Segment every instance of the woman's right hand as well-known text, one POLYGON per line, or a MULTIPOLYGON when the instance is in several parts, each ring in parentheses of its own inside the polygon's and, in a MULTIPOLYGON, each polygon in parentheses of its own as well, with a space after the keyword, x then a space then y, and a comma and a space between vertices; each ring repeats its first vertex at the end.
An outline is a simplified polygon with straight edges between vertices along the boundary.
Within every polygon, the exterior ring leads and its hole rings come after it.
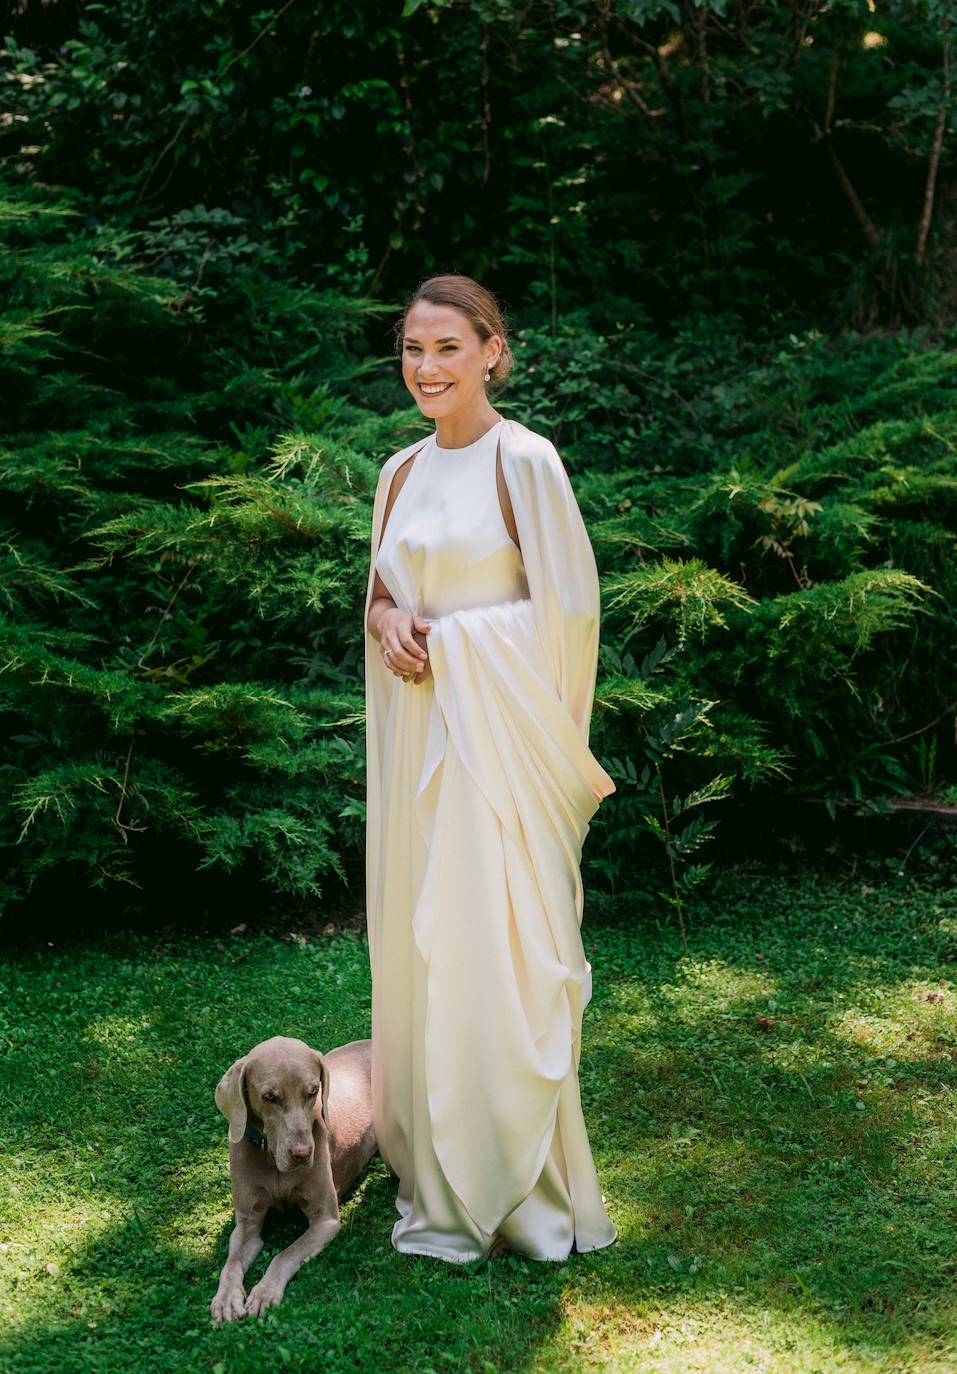
POLYGON ((426 619, 394 607, 382 609, 377 619, 377 625, 380 650, 387 667, 404 681, 421 682, 430 672, 426 642, 426 637, 432 626, 426 619))

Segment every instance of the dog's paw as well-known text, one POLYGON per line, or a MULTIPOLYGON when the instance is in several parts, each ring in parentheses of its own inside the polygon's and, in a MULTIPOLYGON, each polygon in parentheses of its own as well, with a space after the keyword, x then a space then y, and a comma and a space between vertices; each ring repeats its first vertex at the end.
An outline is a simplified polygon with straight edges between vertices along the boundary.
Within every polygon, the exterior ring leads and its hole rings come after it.
POLYGON ((210 1310, 213 1320, 217 1322, 231 1321, 244 1317, 246 1313, 246 1295, 241 1287, 224 1293, 217 1293, 211 1304, 210 1310))
POLYGON ((244 1311, 247 1316, 258 1316, 270 1308, 279 1304, 284 1292, 284 1286, 269 1280, 268 1274, 252 1289, 246 1299, 244 1311))

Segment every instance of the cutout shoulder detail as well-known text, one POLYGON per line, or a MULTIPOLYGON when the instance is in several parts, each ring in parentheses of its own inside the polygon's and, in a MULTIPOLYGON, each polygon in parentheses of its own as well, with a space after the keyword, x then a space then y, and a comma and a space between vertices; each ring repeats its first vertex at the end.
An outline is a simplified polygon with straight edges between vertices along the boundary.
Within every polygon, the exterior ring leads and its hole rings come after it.
POLYGON ((424 443, 402 463, 392 476, 385 506, 378 544, 372 555, 372 573, 369 597, 369 603, 378 599, 386 598, 392 600, 391 595, 375 568, 378 553, 392 510, 401 491, 410 474, 415 460, 425 447, 424 443))
POLYGON ((396 501, 411 471, 415 461, 422 449, 420 448, 406 459, 393 475, 386 501, 379 542, 381 548, 381 541, 396 501))
POLYGON ((520 543, 509 491, 503 472, 501 449, 501 441, 499 440, 496 453, 496 484, 499 503, 508 536, 520 551, 520 543))

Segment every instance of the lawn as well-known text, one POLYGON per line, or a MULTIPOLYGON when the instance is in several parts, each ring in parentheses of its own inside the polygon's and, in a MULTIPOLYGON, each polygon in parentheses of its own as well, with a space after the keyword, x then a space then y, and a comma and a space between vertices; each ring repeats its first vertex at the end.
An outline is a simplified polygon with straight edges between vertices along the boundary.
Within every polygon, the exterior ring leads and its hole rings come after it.
MULTIPOLYGON (((613 1249, 550 1266, 508 1257, 463 1270, 391 1251, 392 1183, 377 1159, 344 1209, 345 1228, 330 1248, 292 1281, 282 1306, 262 1318, 217 1328, 207 1315, 231 1224, 224 1123, 213 1105, 213 1086, 230 1062, 267 1034, 291 1033, 322 1049, 368 1033, 369 993, 365 943, 350 931, 320 937, 249 932, 224 938, 135 937, 31 949, 0 962, 0 1366, 6 1374, 291 1370, 495 1374, 607 1371, 940 1374, 957 1369, 957 1150, 957 988, 957 894, 905 879, 828 878, 725 877, 689 915, 689 951, 651 908, 593 915, 585 934, 597 988, 586 1018, 582 1087, 597 1163, 620 1239, 613 1249)), ((255 1272, 298 1228, 286 1217, 276 1222, 255 1272)))

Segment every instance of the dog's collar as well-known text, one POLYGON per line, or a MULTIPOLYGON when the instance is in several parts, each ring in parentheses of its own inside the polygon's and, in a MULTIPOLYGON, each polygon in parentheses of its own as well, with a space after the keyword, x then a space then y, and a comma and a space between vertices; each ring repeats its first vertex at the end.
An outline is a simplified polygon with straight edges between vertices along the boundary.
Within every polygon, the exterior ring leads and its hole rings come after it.
POLYGON ((249 1141, 256 1147, 263 1151, 267 1151, 268 1145, 267 1138, 251 1126, 247 1125, 244 1132, 244 1138, 249 1141))
MULTIPOLYGON (((262 1151, 266 1151, 268 1147, 267 1137, 248 1124, 244 1128, 244 1138, 262 1151)), ((244 1076, 242 1083, 242 1093, 248 1120, 248 1116, 251 1112, 244 1076)))

